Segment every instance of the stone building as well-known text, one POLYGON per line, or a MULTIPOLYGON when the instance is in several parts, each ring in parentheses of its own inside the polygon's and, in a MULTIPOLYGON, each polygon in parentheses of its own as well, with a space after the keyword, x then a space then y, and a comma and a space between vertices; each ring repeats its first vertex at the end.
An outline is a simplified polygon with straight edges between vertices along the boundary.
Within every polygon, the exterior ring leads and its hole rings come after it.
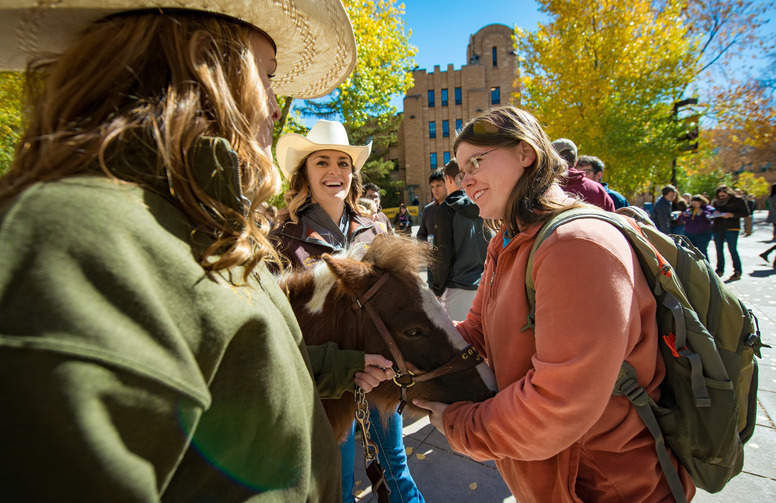
POLYGON ((445 71, 435 64, 433 73, 419 68, 413 71, 414 86, 408 90, 403 100, 403 118, 398 134, 398 144, 390 148, 389 155, 397 168, 392 174, 393 180, 403 180, 406 184, 403 196, 404 202, 411 203, 416 197, 423 207, 431 198, 428 180, 431 171, 446 164, 452 155, 452 147, 456 131, 471 118, 495 105, 511 103, 518 104, 513 95, 518 91, 517 72, 517 57, 513 46, 512 29, 502 24, 491 24, 482 28, 470 37, 467 49, 467 64, 457 70, 449 63, 445 71))

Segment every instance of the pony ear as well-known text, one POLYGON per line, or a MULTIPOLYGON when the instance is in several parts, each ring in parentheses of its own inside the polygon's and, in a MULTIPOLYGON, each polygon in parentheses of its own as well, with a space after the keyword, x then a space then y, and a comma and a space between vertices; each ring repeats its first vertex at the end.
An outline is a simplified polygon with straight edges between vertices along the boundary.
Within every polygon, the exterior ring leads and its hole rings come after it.
POLYGON ((365 281, 367 281, 372 271, 371 266, 360 261, 345 257, 335 257, 329 254, 324 254, 321 258, 337 278, 339 284, 345 289, 354 293, 360 291, 365 281))

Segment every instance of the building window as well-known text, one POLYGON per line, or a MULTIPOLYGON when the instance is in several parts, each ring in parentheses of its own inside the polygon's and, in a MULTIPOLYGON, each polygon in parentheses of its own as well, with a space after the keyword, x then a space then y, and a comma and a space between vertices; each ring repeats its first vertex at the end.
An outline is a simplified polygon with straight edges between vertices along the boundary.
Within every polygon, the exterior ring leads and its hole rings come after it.
POLYGON ((491 104, 500 104, 500 87, 492 87, 491 90, 491 104))
POLYGON ((462 119, 456 119, 455 126, 455 130, 457 131, 461 131, 462 129, 462 119))
POLYGON ((492 48, 492 66, 497 68, 498 64, 497 51, 497 47, 495 46, 493 47, 492 48))
POLYGON ((428 107, 435 107, 435 95, 434 90, 429 90, 428 93, 428 107))
POLYGON ((450 161, 450 152, 448 151, 446 151, 443 153, 444 165, 447 165, 450 161))
POLYGON ((462 92, 460 87, 456 87, 454 90, 455 96, 455 104, 457 105, 461 105, 462 103, 462 92))
POLYGON ((436 128, 435 123, 434 121, 430 121, 429 124, 429 138, 435 138, 436 136, 436 128))
POLYGON ((441 106, 448 106, 448 89, 444 88, 445 89, 441 89, 441 106))
POLYGON ((437 168, 437 154, 434 152, 430 154, 430 165, 432 170, 438 169, 437 168))
POLYGON ((442 123, 443 137, 449 137, 449 122, 448 120, 444 120, 442 123))

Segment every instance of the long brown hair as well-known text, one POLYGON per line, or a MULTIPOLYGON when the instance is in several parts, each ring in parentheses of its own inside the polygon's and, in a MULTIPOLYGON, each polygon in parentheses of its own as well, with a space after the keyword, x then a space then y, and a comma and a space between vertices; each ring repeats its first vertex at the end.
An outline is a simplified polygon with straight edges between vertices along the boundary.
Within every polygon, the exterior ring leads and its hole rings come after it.
MULTIPOLYGON (((565 161, 555 151, 549 138, 533 115, 527 112, 510 105, 491 109, 468 122, 458 135, 454 143, 455 153, 462 142, 478 146, 506 146, 524 142, 532 148, 535 153, 535 160, 517 181, 507 201, 506 212, 502 220, 488 220, 487 225, 497 232, 504 224, 513 235, 526 227, 549 220, 552 216, 576 204, 560 203, 552 199, 547 193, 548 189, 564 175, 566 167, 565 161)), ((467 161, 459 159, 459 163, 467 161)))
MULTIPOLYGON (((253 28, 205 13, 179 11, 130 13, 113 16, 91 25, 78 40, 57 57, 31 62, 26 73, 32 109, 11 170, 0 181, 0 206, 35 182, 55 180, 78 174, 98 166, 109 176, 117 180, 106 159, 121 151, 124 136, 140 131, 150 134, 157 153, 160 175, 169 181, 169 197, 198 229, 215 238, 198 260, 206 270, 216 271, 244 265, 244 280, 261 260, 279 261, 267 237, 269 223, 257 210, 262 202, 278 191, 279 177, 257 140, 268 118, 267 99, 249 41, 253 28), (212 198, 195 182, 187 153, 202 136, 225 137, 238 156, 242 193, 251 200, 249 211, 236 210, 212 198)), ((143 185, 141 180, 127 180, 143 185)))
MULTIPOLYGON (((303 159, 299 166, 291 177, 287 194, 290 198, 288 205, 290 220, 295 223, 299 221, 298 211, 312 196, 307 175, 307 159, 316 152, 312 152, 303 159)), ((360 173, 356 171, 351 158, 352 181, 345 202, 353 212, 361 216, 371 216, 368 210, 360 204, 358 200, 363 194, 363 190, 362 181, 360 173)))

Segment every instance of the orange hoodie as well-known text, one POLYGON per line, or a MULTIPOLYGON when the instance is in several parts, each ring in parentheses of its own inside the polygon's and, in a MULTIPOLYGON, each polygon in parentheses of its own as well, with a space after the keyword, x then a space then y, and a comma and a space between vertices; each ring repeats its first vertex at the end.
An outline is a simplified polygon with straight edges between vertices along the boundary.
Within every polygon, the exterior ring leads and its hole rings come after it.
MULTIPOLYGON (((466 320, 456 325, 461 334, 487 356, 497 378, 499 393, 483 403, 458 402, 446 409, 443 426, 451 447, 478 460, 494 459, 509 488, 519 502, 648 502, 673 501, 655 452, 654 440, 627 399, 611 395, 621 363, 626 359, 636 369, 641 385, 657 400, 665 369, 657 348, 656 303, 627 240, 616 228, 602 221, 578 220, 560 226, 537 250, 532 271, 536 289, 536 328, 523 331, 529 310, 525 289, 525 275, 527 259, 539 225, 520 233, 503 248, 503 230, 491 240, 483 276, 472 308, 466 320)), ((686 471, 680 471, 689 501, 696 491, 686 471)))

